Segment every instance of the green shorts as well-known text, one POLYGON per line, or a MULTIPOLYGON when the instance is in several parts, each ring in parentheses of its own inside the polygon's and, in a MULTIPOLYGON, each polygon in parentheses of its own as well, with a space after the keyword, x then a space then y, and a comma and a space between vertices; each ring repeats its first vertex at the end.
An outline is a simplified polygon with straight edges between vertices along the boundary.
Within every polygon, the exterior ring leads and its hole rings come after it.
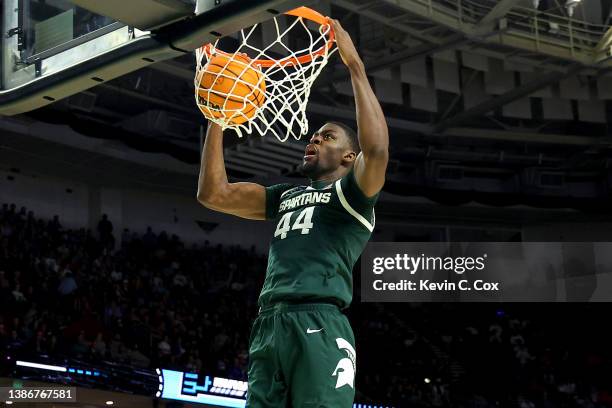
POLYGON ((278 407, 307 408, 352 408, 355 391, 356 354, 354 347, 354 336, 347 318, 336 306, 329 304, 277 304, 262 310, 253 325, 250 338, 248 378, 248 391, 246 408, 274 408, 278 407))

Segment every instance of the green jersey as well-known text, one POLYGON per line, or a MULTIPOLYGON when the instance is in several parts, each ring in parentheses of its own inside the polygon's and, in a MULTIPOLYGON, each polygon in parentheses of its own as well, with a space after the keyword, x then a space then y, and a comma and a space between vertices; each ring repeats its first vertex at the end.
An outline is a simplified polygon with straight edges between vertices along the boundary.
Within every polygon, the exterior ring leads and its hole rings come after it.
POLYGON ((275 232, 271 242, 265 281, 259 298, 259 305, 263 307, 277 302, 324 302, 337 304, 341 308, 347 308, 352 298, 352 269, 370 237, 375 225, 374 205, 379 195, 367 198, 359 188, 352 169, 347 175, 331 184, 316 182, 311 186, 297 186, 289 184, 279 184, 266 188, 266 218, 276 222, 275 232))

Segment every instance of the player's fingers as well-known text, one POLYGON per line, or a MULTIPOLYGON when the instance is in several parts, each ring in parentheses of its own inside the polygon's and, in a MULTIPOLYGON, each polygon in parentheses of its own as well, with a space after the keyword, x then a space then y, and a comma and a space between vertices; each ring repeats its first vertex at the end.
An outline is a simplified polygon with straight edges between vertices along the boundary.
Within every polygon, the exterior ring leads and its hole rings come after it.
POLYGON ((334 30, 338 32, 338 31, 343 32, 344 30, 340 23, 337 19, 332 19, 332 25, 334 29, 334 30))

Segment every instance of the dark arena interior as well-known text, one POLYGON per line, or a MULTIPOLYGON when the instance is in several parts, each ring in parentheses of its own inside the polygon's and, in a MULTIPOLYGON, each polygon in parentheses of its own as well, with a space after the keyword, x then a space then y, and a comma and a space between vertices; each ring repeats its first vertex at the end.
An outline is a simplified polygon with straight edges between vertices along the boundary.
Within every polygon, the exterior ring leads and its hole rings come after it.
MULTIPOLYGON (((317 1, 239 0, 2 0, 1 7, 0 124, 0 406, 47 407, 248 407, 249 349, 269 259, 270 240, 279 230, 275 223, 241 219, 206 208, 195 197, 208 124, 194 98, 195 48, 214 40, 231 49, 240 42, 239 30, 275 18, 284 27, 290 18, 282 13, 303 5, 339 21, 354 42, 388 126, 389 144, 385 183, 376 204, 375 225, 367 248, 353 269, 353 304, 343 311, 352 326, 357 357, 353 408, 546 408, 612 408, 612 129, 612 0, 321 0, 317 1), (503 289, 473 297, 446 289, 436 294, 378 288, 391 271, 402 272, 399 250, 423 260, 440 246, 447 259, 454 259, 456 273, 443 274, 423 269, 402 275, 407 279, 428 276, 427 285, 448 284, 455 275, 468 279, 477 271, 456 271, 456 260, 486 248, 487 277, 495 277, 503 289), (63 391, 50 398, 37 390, 63 391), (377 258, 386 272, 376 273, 377 258)), ((312 134, 330 119, 358 128, 358 113, 351 75, 336 51, 313 84, 306 107, 310 130, 299 140, 278 141, 273 135, 223 133, 223 156, 228 180, 271 185, 282 183, 305 184, 301 163, 312 134)), ((263 24, 251 40, 261 48, 278 34, 263 24)), ((289 45, 302 48, 308 39, 288 36, 289 45)), ((303 407, 347 408, 321 402, 303 407)), ((278 59, 284 50, 277 46, 270 52, 278 59)))

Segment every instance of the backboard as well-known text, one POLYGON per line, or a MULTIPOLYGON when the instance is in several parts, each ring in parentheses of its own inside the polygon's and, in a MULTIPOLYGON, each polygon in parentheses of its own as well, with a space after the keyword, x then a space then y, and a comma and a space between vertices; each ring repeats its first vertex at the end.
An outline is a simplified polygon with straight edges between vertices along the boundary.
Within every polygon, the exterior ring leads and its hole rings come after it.
POLYGON ((197 47, 218 37, 233 33, 244 27, 263 21, 274 15, 296 7, 305 2, 285 0, 251 0, 247 2, 236 0, 168 0, 162 2, 151 0, 107 0, 103 2, 94 0, 4 0, 0 7, 1 16, 0 115, 14 115, 35 109, 154 63, 192 52, 197 47))

